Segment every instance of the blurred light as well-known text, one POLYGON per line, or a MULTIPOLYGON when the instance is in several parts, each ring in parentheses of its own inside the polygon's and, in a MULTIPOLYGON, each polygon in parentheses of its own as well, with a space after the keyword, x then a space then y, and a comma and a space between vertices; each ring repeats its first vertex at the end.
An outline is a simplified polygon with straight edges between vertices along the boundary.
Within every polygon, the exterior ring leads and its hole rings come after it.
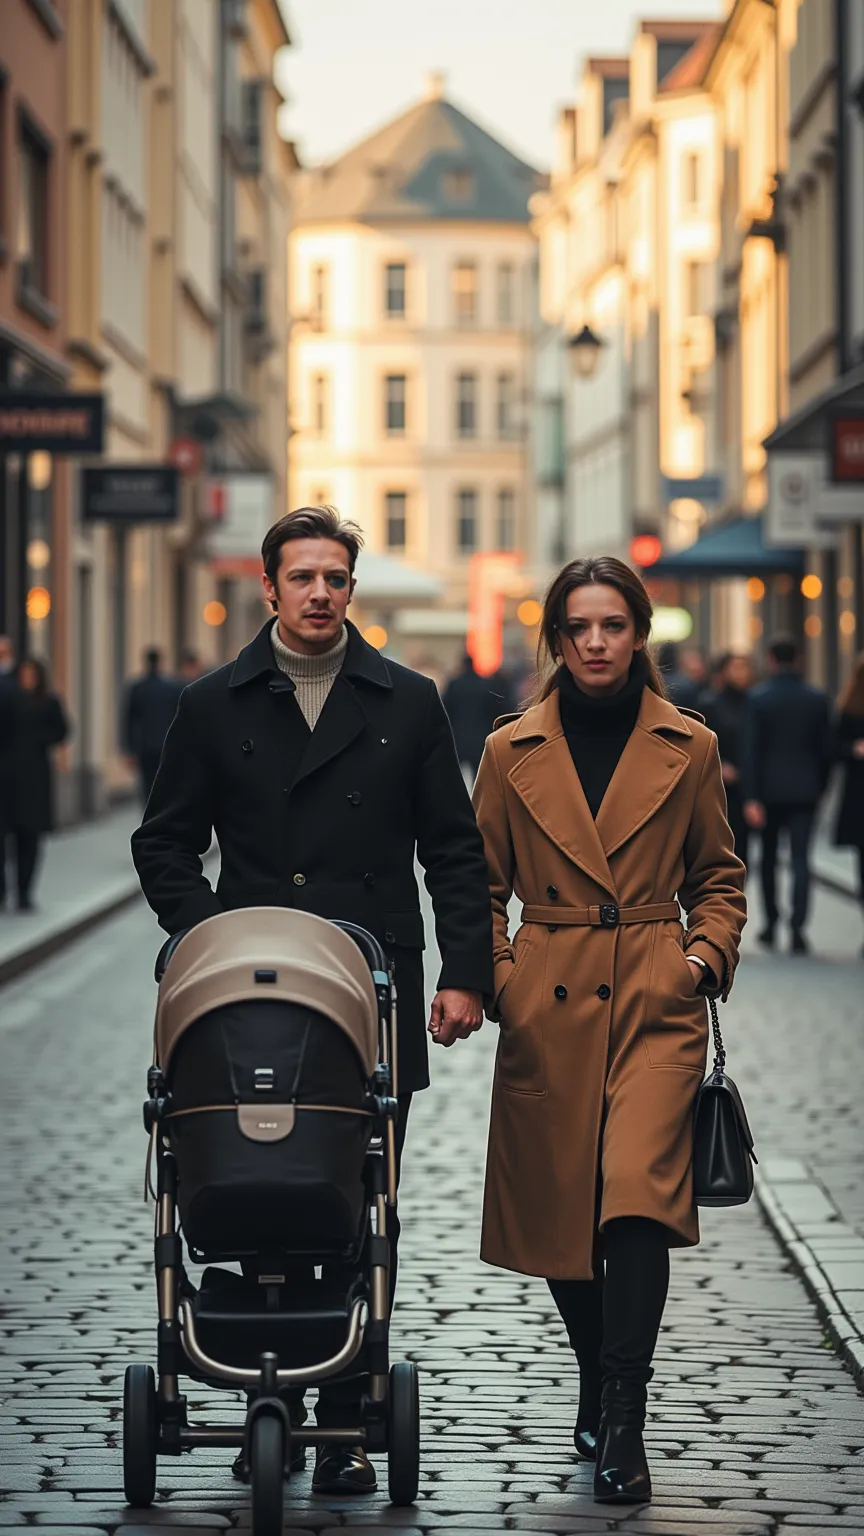
POLYGON ((763 622, 761 618, 757 616, 751 616, 749 620, 749 632, 751 639, 756 640, 760 639, 763 633, 763 622))
POLYGON ((51 553, 50 547, 45 540, 36 538, 29 543, 27 551, 27 559, 29 567, 34 570, 39 571, 46 569, 50 565, 51 553))
POLYGON ((705 511, 703 505, 698 500, 691 498, 677 498, 669 503, 669 511, 677 520, 686 524, 701 524, 705 519, 705 511))
POLYGON ((847 599, 852 597, 854 593, 854 582, 851 576, 846 575, 839 578, 837 584, 838 595, 842 598, 847 599))
POLYGON ((747 581, 746 588, 748 597, 752 602, 756 603, 760 602, 764 599, 766 591, 765 583, 759 577, 752 577, 747 581))
POLYGON ((775 591, 780 596, 787 596, 791 594, 793 585, 792 578, 789 574, 781 574, 775 580, 775 591))
POLYGON ((822 632, 822 619, 817 615, 811 615, 806 618, 804 627, 806 635, 810 638, 818 638, 822 632))
POLYGON ((635 536, 631 541, 629 548, 630 557, 633 563, 643 568, 652 566, 660 559, 662 552, 662 545, 660 539, 655 535, 649 534, 635 536))
POLYGON ((840 631, 842 635, 849 636, 854 634, 856 630, 856 615, 850 610, 844 610, 840 613, 838 622, 840 631))
POLYGON ((517 617, 519 622, 527 628, 535 627, 540 624, 543 614, 543 605, 535 599, 527 599, 520 603, 517 609, 517 617))
POLYGON ((651 626, 652 638, 656 643, 685 641, 693 632, 693 617, 687 610, 679 607, 661 607, 655 609, 651 626))
POLYGON ((227 610, 224 604, 219 601, 213 600, 205 604, 202 616, 205 623, 211 627, 221 627, 227 620, 227 610))
POLYGON ((388 631, 382 625, 372 624, 363 631, 363 637, 368 644, 379 650, 386 646, 388 639, 388 631))
POLYGON ((815 574, 808 574, 801 580, 801 591, 804 597, 810 600, 816 600, 822 595, 823 585, 821 579, 815 574))
POLYGON ((28 456, 28 478, 31 488, 38 491, 43 491, 50 485, 53 471, 53 462, 50 454, 41 449, 28 456))
POLYGON ((40 621, 48 617, 51 611, 51 596, 47 589, 36 585, 28 591, 26 602, 26 614, 29 619, 40 621))

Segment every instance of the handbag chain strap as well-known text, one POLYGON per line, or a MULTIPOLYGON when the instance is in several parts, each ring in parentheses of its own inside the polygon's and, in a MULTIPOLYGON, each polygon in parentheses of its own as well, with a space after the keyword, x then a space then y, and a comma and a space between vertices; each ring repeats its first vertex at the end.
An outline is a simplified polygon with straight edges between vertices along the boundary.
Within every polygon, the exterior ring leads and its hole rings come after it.
POLYGON ((725 1071, 726 1054, 721 1033, 718 1010, 716 1000, 712 997, 708 999, 711 1021, 715 1054, 714 1071, 725 1071))

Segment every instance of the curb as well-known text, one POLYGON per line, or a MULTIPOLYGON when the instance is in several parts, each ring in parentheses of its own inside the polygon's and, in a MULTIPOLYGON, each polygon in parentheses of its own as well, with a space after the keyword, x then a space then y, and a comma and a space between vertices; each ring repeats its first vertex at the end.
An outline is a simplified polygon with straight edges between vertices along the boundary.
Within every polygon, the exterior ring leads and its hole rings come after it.
POLYGON ((51 957, 100 924, 130 905, 137 899, 143 899, 139 883, 136 878, 134 884, 130 881, 128 888, 99 903, 81 915, 36 938, 32 942, 0 962, 0 987, 18 978, 51 957))
POLYGON ((843 1217, 827 1190, 806 1165, 793 1159, 770 1159, 760 1170, 756 1183, 756 1193, 762 1212, 812 1300, 833 1344, 849 1368, 860 1390, 864 1390, 864 1239, 843 1217))

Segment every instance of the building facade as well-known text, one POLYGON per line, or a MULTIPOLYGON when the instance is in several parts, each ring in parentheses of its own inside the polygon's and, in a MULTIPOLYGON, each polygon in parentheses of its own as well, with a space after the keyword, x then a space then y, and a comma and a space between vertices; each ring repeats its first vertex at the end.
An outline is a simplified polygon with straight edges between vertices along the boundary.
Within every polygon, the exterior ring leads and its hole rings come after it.
MULTIPOLYGON (((478 552, 523 551, 526 540, 526 415, 532 338, 534 241, 529 227, 528 201, 539 182, 536 174, 446 100, 440 80, 432 80, 425 101, 335 162, 309 173, 298 197, 290 242, 290 473, 293 504, 332 502, 363 526, 370 551, 418 567, 444 584, 443 606, 464 621, 470 557, 478 552)), ((435 644, 436 634, 417 632, 415 615, 415 642, 435 644)), ((451 635, 460 619, 437 620, 451 635)))

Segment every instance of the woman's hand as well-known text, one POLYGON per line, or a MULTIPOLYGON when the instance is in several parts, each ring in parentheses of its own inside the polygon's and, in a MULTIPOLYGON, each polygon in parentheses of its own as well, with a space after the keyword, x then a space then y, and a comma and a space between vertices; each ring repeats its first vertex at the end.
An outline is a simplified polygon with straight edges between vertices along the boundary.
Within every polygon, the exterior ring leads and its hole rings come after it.
POLYGON ((688 957, 687 962, 692 974, 694 983, 693 987, 694 995, 699 991, 700 986, 704 979, 706 974, 704 969, 699 963, 688 957))

